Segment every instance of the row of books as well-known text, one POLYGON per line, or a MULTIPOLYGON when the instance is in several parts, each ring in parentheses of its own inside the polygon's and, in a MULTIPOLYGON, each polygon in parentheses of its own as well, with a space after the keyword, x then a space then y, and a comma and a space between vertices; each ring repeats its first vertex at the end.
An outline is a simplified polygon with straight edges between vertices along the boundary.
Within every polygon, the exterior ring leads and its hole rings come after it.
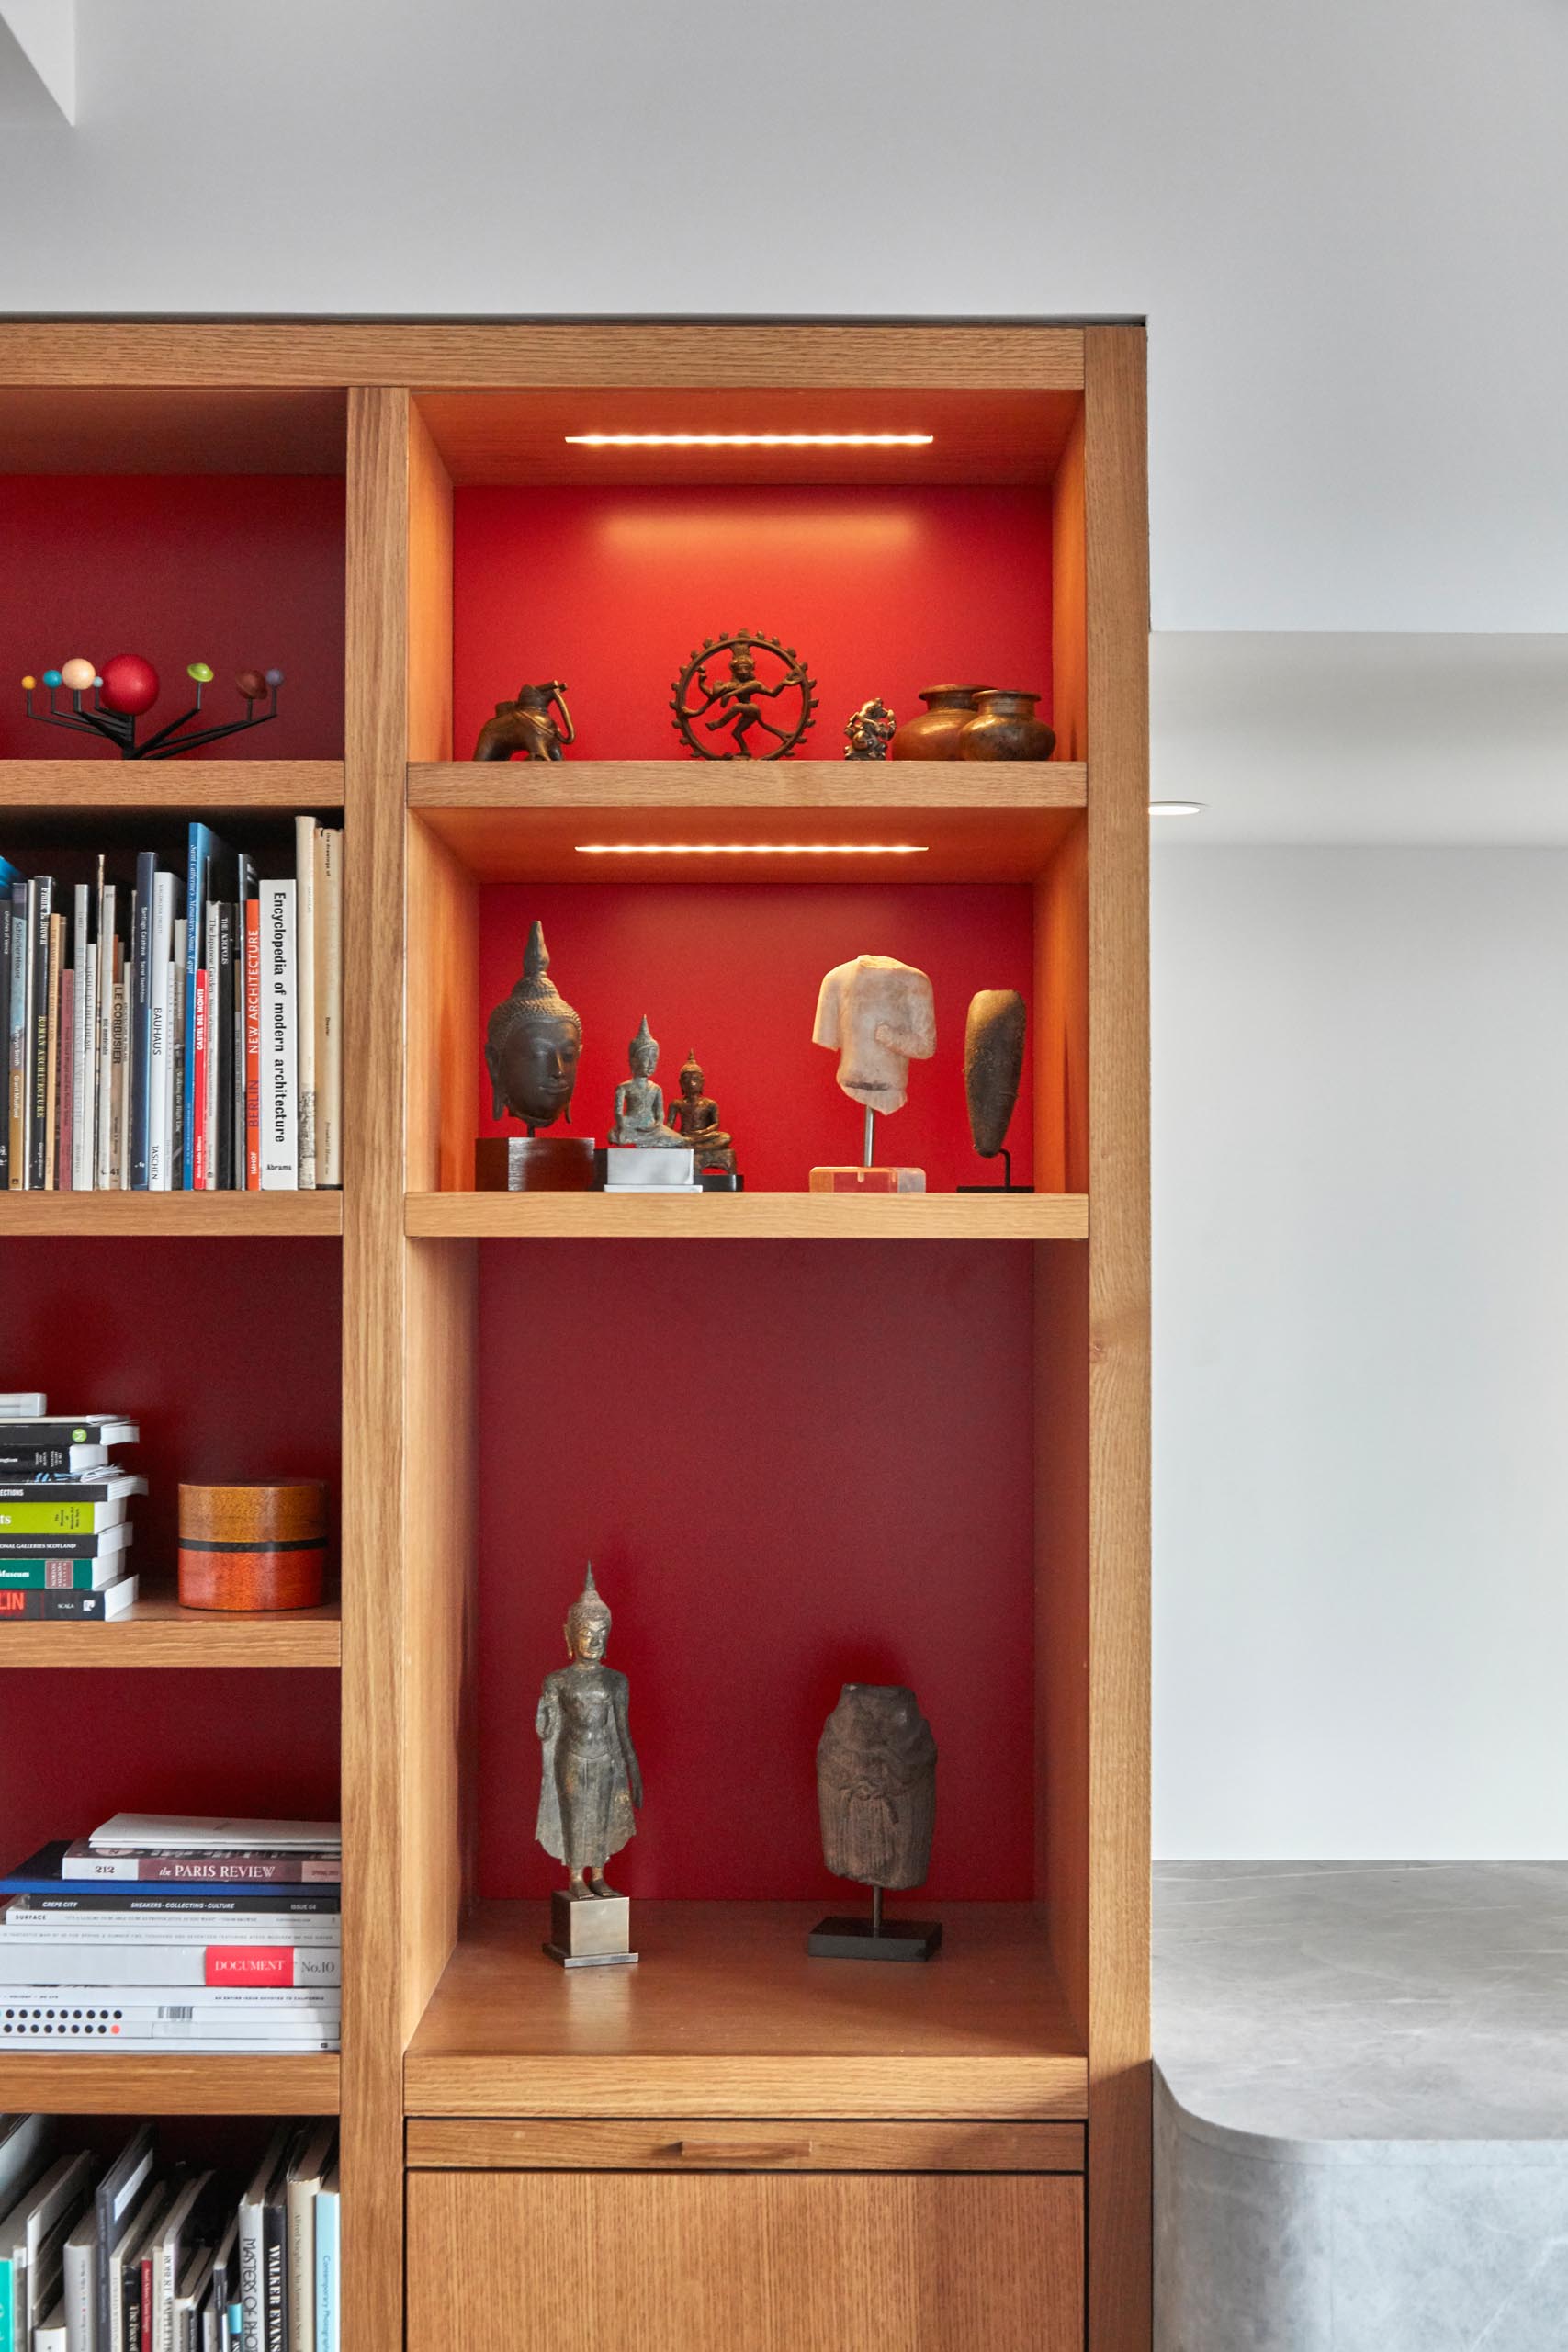
MULTIPOLYGON (((114 1462, 113 1448, 139 1442, 139 1425, 120 1415, 50 1416, 45 1396, 39 1393, 0 1397, 0 1407, 19 1406, 20 1411, 0 1411, 0 1622, 35 1619, 104 1622, 124 1615, 137 1600, 140 1581, 131 1571, 130 1548, 134 1532, 127 1515, 130 1498, 146 1492, 146 1482, 114 1462)), ((0 2335, 0 2352, 10 2351, 0 2335)))
POLYGON ((48 1843, 0 1880, 0 2048, 130 2050, 174 2046, 188 2052, 324 2052, 341 2044, 341 1839, 337 1824, 119 1815, 80 1840, 48 1843))
POLYGON ((342 1183, 342 831, 297 817, 295 876, 266 878, 203 822, 190 824, 185 876, 163 870, 153 851, 137 855, 133 888, 109 879, 100 854, 95 881, 62 885, 50 874, 25 877, 0 858, 0 1031, 7 1059, 7 1114, 0 1123, 0 1183, 13 1190, 295 1190, 342 1183))
POLYGON ((161 2164, 155 2126, 143 2122, 107 2162, 70 2143, 70 2120, 35 2112, 0 2117, 0 2352, 337 2352, 341 2338, 339 2188, 336 2124, 311 2120, 278 2126, 252 2173, 238 2178, 185 2163, 161 2164))

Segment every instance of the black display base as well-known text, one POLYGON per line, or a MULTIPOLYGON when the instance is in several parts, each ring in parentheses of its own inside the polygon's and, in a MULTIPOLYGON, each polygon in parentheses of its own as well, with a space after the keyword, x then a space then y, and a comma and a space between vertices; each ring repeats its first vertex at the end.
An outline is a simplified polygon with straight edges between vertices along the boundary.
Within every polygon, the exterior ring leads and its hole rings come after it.
POLYGON ((475 1189, 482 1191, 589 1191, 593 1189, 596 1156, 592 1138, 559 1136, 509 1136, 477 1139, 475 1148, 475 1189))
POLYGON ((596 1967, 608 1967, 632 1965, 638 1963, 639 1956, 636 1951, 615 1953, 573 1954, 547 1940, 540 1949, 559 1965, 569 1970, 596 1967))
POLYGON ((831 1916, 821 1919, 807 1937, 808 1956, 879 1961, 924 1962, 935 1955, 942 1940, 942 1923, 882 1919, 879 1929, 871 1918, 861 1916, 831 1916))
POLYGON ((738 1172, 709 1169, 698 1169, 696 1172, 699 1184, 705 1193, 734 1193, 745 1190, 745 1180, 743 1174, 738 1172))
POLYGON ((1036 1188, 1032 1185, 1003 1183, 999 1184, 960 1184, 955 1189, 958 1193, 1014 1194, 1019 1195, 1032 1194, 1036 1188))

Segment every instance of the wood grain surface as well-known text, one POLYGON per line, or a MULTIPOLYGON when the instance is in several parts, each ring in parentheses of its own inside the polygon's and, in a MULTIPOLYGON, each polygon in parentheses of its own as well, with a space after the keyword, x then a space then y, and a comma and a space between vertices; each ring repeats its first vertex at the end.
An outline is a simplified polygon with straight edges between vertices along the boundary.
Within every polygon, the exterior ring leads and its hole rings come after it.
POLYGON ((1080 2172, 1084 2162, 1084 2130, 1077 2122, 930 2122, 686 2119, 594 2120, 528 2118, 485 2120, 412 2120, 407 2127, 407 2159, 411 2167, 483 2170, 648 2169, 684 2172, 713 2170, 834 2170, 1080 2172))
POLYGON ((39 2110, 67 2114, 164 2115, 333 2115, 339 2109, 340 2061, 326 2053, 291 2055, 109 2052, 21 2053, 0 2050, 0 2110, 39 2110))
POLYGON ((148 809, 196 810, 207 815, 261 808, 329 813, 341 807, 344 795, 343 762, 243 759, 130 761, 107 757, 101 760, 13 759, 0 761, 0 808, 17 810, 31 808, 47 815, 54 824, 84 820, 101 812, 148 809))
POLYGON ((931 1964, 895 1967, 807 1958, 805 1941, 820 1905, 649 1902, 634 1906, 637 1966, 568 1973, 542 1956, 547 1908, 540 1903, 478 1905, 407 2054, 404 2098, 410 2114, 884 2118, 1070 2120, 1082 2116, 1086 2072, 1082 2048, 1054 1979, 1043 1914, 1027 1905, 944 1905, 944 1948, 931 1964))
POLYGON ((272 1611, 253 1615, 201 1611, 181 1607, 173 1597, 156 1593, 140 1600, 127 1615, 108 1623, 25 1622, 0 1625, 0 1667, 335 1668, 341 1657, 341 1623, 335 1602, 299 1611, 272 1611))
POLYGON ((0 1239, 53 1236, 215 1238, 235 1237, 336 1236, 344 1227, 344 1193, 336 1190, 296 1193, 0 1192, 0 1239))
POLYGON ((1150 1522, 1148 870, 1148 559, 1145 335, 1137 328, 1091 329, 1086 336, 1086 478, 1089 637, 1090 1148, 1089 1339, 1089 1603, 1088 1781, 1089 2130, 1089 2342, 1092 2352, 1145 2352, 1151 2335, 1151 2092, 1149 2064, 1149 1526, 1150 1522))
POLYGON ((852 2345, 897 2352, 1081 2352, 1082 2190, 1077 2179, 1039 2176, 831 2175, 492 2174, 414 2173, 409 2178, 409 2342, 423 2352, 464 2352, 483 2339, 516 2352, 604 2352, 607 2346, 669 2352, 839 2352, 852 2345))
POLYGON ((1033 390, 1078 390, 1084 382, 1084 331, 1071 324, 703 323, 682 322, 327 322, 276 318, 193 322, 14 320, 0 325, 0 384, 150 386, 211 385, 527 389, 533 387, 939 387, 1033 390))
POLYGON ((406 1231, 422 1238, 739 1239, 1084 1239, 1089 1227, 1084 1194, 850 1194, 813 1193, 669 1194, 466 1193, 412 1193, 406 1204, 406 1231))

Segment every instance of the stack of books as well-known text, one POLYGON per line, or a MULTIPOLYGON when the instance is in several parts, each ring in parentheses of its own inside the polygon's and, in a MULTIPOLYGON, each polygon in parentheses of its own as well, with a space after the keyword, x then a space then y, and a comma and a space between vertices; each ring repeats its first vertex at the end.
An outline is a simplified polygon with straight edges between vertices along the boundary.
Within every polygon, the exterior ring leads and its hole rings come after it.
POLYGON ((341 1184, 342 1083, 342 832, 297 817, 295 876, 267 879, 202 822, 191 823, 184 876, 161 869, 155 851, 136 855, 133 882, 110 880, 100 854, 95 880, 63 884, 51 875, 23 876, 0 858, 0 1026, 7 1076, 6 1116, 0 1118, 0 1184, 14 1190, 288 1190, 341 1184))
MULTIPOLYGON (((112 1448, 139 1441, 138 1424, 119 1415, 49 1415, 43 1395, 0 1397, 0 1621, 28 1619, 106 1621, 123 1615, 138 1599, 138 1578, 129 1569, 133 1530, 126 1515, 130 1498, 146 1492, 146 1480, 123 1471, 112 1459, 112 1448)), ((1 2335, 0 2352, 9 2352, 1 2335)))
POLYGON ((329 2121, 285 2124, 275 2132, 258 2165, 243 2179, 182 2163, 161 2165, 154 2126, 144 2122, 107 2163, 70 2143, 70 2125, 45 2114, 0 2114, 0 2346, 4 2352, 338 2352, 340 2342, 339 2197, 336 2126, 329 2121))
POLYGON ((179 2049, 186 2052, 286 2053, 337 2051, 341 2039, 341 1839, 337 1824, 117 1815, 83 1840, 47 1844, 0 1881, 0 2048, 179 2049))

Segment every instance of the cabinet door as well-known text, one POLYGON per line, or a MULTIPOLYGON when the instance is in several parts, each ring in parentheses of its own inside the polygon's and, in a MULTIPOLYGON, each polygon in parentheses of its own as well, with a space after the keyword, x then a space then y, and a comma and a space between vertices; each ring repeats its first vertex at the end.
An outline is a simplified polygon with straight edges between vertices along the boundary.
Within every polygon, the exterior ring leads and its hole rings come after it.
POLYGON ((1079 2352, 1082 2340, 1082 2184, 1067 2176, 535 2174, 412 2173, 408 2179, 408 2343, 422 2352, 456 2352, 486 2343, 520 2352, 840 2352, 849 2344, 897 2352, 1079 2352))

